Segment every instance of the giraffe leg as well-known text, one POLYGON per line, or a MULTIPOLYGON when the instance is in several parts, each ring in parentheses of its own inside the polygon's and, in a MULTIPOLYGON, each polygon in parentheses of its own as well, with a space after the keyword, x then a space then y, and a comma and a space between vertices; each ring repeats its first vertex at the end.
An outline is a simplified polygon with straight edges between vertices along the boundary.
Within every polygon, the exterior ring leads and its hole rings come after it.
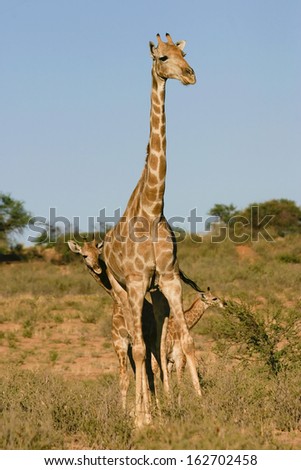
POLYGON ((119 383, 121 395, 122 405, 123 410, 125 411, 126 409, 127 394, 129 385, 129 379, 127 371, 127 354, 123 351, 118 355, 119 361, 119 383))
POLYGON ((186 363, 186 358, 182 350, 181 343, 177 340, 174 345, 173 350, 173 355, 175 363, 177 378, 178 386, 182 381, 183 375, 186 363))
POLYGON ((136 426, 139 428, 143 426, 144 424, 148 424, 151 420, 150 412, 149 393, 147 385, 147 379, 145 367, 145 349, 144 345, 135 338, 133 348, 133 357, 135 362, 136 372, 136 426))
POLYGON ((160 346, 160 355, 161 365, 163 377, 163 385, 166 395, 169 395, 170 391, 169 382, 169 378, 167 366, 167 362, 166 341, 167 333, 168 321, 168 317, 166 317, 163 324, 161 339, 160 346))
POLYGON ((152 366, 152 346, 156 332, 155 329, 155 324, 153 308, 152 303, 151 305, 145 298, 143 303, 142 320, 142 325, 143 337, 146 348, 146 370, 148 381, 149 388, 152 395, 155 395, 154 372, 152 366))
POLYGON ((161 275, 159 283, 161 290, 168 300, 171 311, 179 328, 181 345, 182 349, 187 361, 192 380, 196 393, 201 397, 201 390, 198 378, 193 340, 189 332, 184 316, 181 296, 182 292, 180 281, 177 275, 161 275))
POLYGON ((163 383, 164 390, 166 394, 169 394, 169 381, 167 368, 166 349, 166 339, 167 333, 168 319, 170 308, 167 300, 162 293, 158 290, 151 293, 152 300, 156 325, 156 338, 154 348, 154 353, 160 367, 160 371, 163 383))
POLYGON ((181 341, 177 341, 174 346, 174 355, 178 387, 178 406, 181 407, 182 401, 182 392, 181 385, 185 367, 186 363, 186 358, 182 350, 182 348, 180 342, 181 341))
POLYGON ((146 283, 141 280, 129 280, 127 282, 127 291, 133 319, 134 323, 134 332, 132 352, 136 370, 136 423, 137 427, 141 427, 145 424, 149 424, 151 420, 150 409, 150 400, 147 375, 145 362, 146 358, 146 347, 143 339, 142 328, 142 310, 146 288, 146 283))
POLYGON ((158 395, 158 383, 160 379, 160 370, 159 365, 153 354, 152 353, 151 360, 151 365, 154 377, 154 393, 157 410, 158 410, 159 414, 161 414, 161 410, 158 395))
POLYGON ((148 383, 149 389, 152 395, 155 395, 156 391, 155 392, 155 387, 154 374, 152 366, 152 358, 151 351, 147 344, 146 345, 146 372, 148 383))
POLYGON ((126 410, 126 403, 127 395, 129 384, 129 380, 127 368, 127 360, 129 345, 128 333, 126 328, 120 306, 116 302, 114 305, 112 323, 112 340, 114 348, 118 358, 119 364, 119 384, 123 409, 126 410))

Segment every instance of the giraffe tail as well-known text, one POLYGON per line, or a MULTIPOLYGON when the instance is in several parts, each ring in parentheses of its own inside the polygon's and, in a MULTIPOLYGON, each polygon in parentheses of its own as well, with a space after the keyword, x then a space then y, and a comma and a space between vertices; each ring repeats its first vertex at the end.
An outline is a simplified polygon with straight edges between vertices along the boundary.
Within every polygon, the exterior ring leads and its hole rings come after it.
POLYGON ((179 270, 180 278, 184 283, 189 285, 196 291, 201 293, 205 293, 205 291, 198 286, 193 280, 186 276, 182 270, 179 270))

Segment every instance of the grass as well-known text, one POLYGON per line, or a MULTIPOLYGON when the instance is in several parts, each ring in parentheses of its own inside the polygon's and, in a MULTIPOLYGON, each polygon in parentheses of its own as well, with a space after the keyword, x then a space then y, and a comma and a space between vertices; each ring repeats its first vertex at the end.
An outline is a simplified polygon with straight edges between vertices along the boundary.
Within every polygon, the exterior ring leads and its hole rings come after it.
MULTIPOLYGON (((173 404, 161 398, 161 415, 154 411, 154 424, 138 432, 133 426, 134 384, 131 379, 128 413, 124 413, 120 405, 118 385, 118 364, 111 343, 111 300, 88 274, 80 262, 62 266, 40 261, 0 265, 0 277, 6 281, 0 285, 0 445, 2 449, 276 449, 301 449, 301 369, 300 365, 301 307, 300 289, 301 275, 301 237, 296 235, 278 239, 271 244, 264 241, 237 246, 229 241, 212 245, 207 238, 201 244, 188 240, 179 244, 178 252, 181 268, 203 288, 210 286, 213 293, 228 300, 226 310, 209 309, 193 331, 201 373, 203 397, 196 400, 186 372, 180 405, 175 397, 173 404)), ((195 292, 184 286, 184 307, 194 299, 195 292)))
POLYGON ((126 423, 120 408, 115 380, 109 377, 103 378, 99 384, 72 381, 71 383, 53 374, 42 372, 19 371, 15 369, 4 377, 1 398, 2 424, 0 435, 1 448, 10 449, 58 449, 66 447, 93 448, 99 448, 106 449, 113 445, 116 448, 124 448, 130 434, 130 430, 126 423))
POLYGON ((176 400, 173 404, 163 403, 161 416, 156 418, 155 433, 153 426, 138 432, 134 430, 132 417, 121 410, 118 395, 118 384, 115 376, 104 376, 94 381, 83 381, 67 380, 58 375, 43 371, 21 371, 16 368, 4 377, 1 398, 2 425, 0 433, 1 448, 10 449, 47 449, 70 448, 111 449, 195 449, 201 448, 220 449, 267 449, 294 448, 294 443, 283 445, 280 434, 296 430, 300 424, 301 411, 300 396, 300 375, 284 373, 275 379, 270 377, 262 370, 251 367, 235 367, 225 372, 226 364, 221 364, 212 368, 204 383, 204 391, 202 399, 196 400, 188 383, 179 406, 176 400))

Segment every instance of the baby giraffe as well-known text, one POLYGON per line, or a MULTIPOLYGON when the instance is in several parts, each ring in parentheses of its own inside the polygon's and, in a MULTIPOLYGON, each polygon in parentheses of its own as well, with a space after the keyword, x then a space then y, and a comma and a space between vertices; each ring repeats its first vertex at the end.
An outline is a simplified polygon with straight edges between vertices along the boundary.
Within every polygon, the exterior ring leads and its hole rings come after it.
MULTIPOLYGON (((121 309, 115 299, 106 272, 106 266, 100 255, 102 252, 102 242, 97 244, 94 240, 90 242, 86 242, 81 246, 70 240, 68 242, 69 247, 73 252, 81 254, 86 265, 90 273, 99 285, 104 288, 109 295, 113 298, 114 303, 112 325, 112 342, 119 361, 120 388, 123 408, 126 409, 126 399, 129 382, 127 371, 127 355, 134 370, 134 363, 132 357, 132 345, 133 331, 132 326, 129 322, 130 317, 128 304, 127 293, 121 288, 124 297, 123 308, 121 309)), ((154 378, 154 373, 158 376, 160 369, 159 364, 160 360, 156 347, 156 324, 152 304, 145 299, 143 307, 142 318, 143 334, 147 352, 147 358, 146 365, 149 384, 151 391, 155 393, 154 378)), ((166 350, 169 373, 175 363, 177 374, 177 378, 180 383, 186 363, 186 359, 181 346, 180 335, 173 317, 168 321, 166 350)), ((184 312, 185 319, 189 329, 193 328, 203 315, 206 309, 212 306, 223 307, 221 300, 213 296, 208 288, 207 293, 202 292, 198 294, 196 299, 188 310, 184 312)))
MULTIPOLYGON (((166 343, 166 350, 168 369, 169 374, 175 364, 178 383, 182 382, 181 381, 186 363, 186 359, 181 347, 180 335, 173 317, 171 317, 168 323, 166 343)), ((202 317, 206 310, 211 307, 215 307, 224 308, 224 304, 219 298, 212 295, 208 286, 207 293, 199 293, 190 308, 184 312, 185 319, 189 330, 191 330, 198 322, 202 317)), ((153 367, 153 371, 156 372, 156 371, 153 367)))

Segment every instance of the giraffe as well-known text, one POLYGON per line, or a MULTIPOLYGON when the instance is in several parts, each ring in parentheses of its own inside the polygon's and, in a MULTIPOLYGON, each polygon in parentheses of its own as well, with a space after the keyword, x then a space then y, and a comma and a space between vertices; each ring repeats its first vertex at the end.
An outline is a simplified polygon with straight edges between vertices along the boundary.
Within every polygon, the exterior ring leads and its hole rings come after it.
MULTIPOLYGON (((171 317, 168 323, 166 339, 166 352, 169 374, 172 370, 174 364, 175 365, 178 383, 182 382, 181 381, 186 363, 186 360, 181 347, 180 339, 180 335, 173 317, 171 317)), ((198 322, 202 317, 208 308, 212 307, 225 308, 226 303, 219 298, 213 295, 208 286, 207 293, 198 293, 196 298, 192 304, 184 313, 185 318, 188 329, 191 330, 198 322)), ((154 373, 158 375, 158 365, 153 362, 152 367, 154 373)))
MULTIPOLYGON (((126 410, 126 400, 129 383, 127 368, 127 355, 134 371, 134 365, 131 352, 133 333, 126 324, 124 312, 129 309, 127 294, 124 298, 123 310, 120 308, 115 300, 113 306, 112 329, 112 341, 119 363, 119 383, 123 409, 126 410)), ((114 299, 114 294, 111 288, 106 272, 106 268, 105 264, 101 258, 103 243, 98 243, 94 240, 89 242, 87 241, 81 246, 72 240, 68 240, 69 249, 75 253, 81 254, 85 264, 89 272, 97 283, 114 299)), ((149 381, 153 393, 155 393, 154 373, 157 377, 160 371, 155 339, 156 331, 156 323, 152 305, 145 299, 142 314, 142 327, 147 353, 147 360, 146 362, 149 381), (151 362, 150 361, 150 352, 152 353, 151 362)), ((178 382, 180 382, 185 365, 185 358, 182 351, 180 341, 180 336, 175 324, 174 319, 170 318, 167 329, 166 346, 169 372, 171 371, 173 364, 175 364, 177 373, 178 382)), ((207 293, 199 292, 196 299, 190 307, 184 314, 187 325, 189 329, 193 328, 202 316, 207 308, 211 306, 223 307, 223 304, 219 298, 212 296, 209 287, 207 293)))
MULTIPOLYGON (((134 326, 133 346, 132 350, 136 369, 136 426, 140 427, 150 422, 149 391, 147 385, 145 364, 146 350, 142 332, 142 308, 146 292, 157 284, 164 297, 162 297, 157 289, 152 298, 155 315, 162 310, 159 303, 167 301, 179 329, 181 346, 185 355, 195 389, 198 395, 202 395, 197 373, 193 341, 185 321, 182 302, 182 292, 177 258, 175 237, 163 214, 166 168, 165 92, 167 78, 177 79, 186 85, 196 83, 196 78, 193 70, 184 58, 185 40, 175 44, 167 32, 167 42, 163 42, 159 34, 157 34, 158 45, 150 44, 151 55, 153 60, 150 123, 150 132, 145 165, 141 176, 130 198, 124 213, 117 225, 106 234, 104 241, 104 257, 110 282, 120 305, 122 305, 122 299, 118 299, 118 291, 121 285, 127 291, 132 319, 134 326)), ((169 391, 165 349, 167 321, 162 318, 162 334, 159 339, 161 344, 160 354, 165 390, 169 391)))

